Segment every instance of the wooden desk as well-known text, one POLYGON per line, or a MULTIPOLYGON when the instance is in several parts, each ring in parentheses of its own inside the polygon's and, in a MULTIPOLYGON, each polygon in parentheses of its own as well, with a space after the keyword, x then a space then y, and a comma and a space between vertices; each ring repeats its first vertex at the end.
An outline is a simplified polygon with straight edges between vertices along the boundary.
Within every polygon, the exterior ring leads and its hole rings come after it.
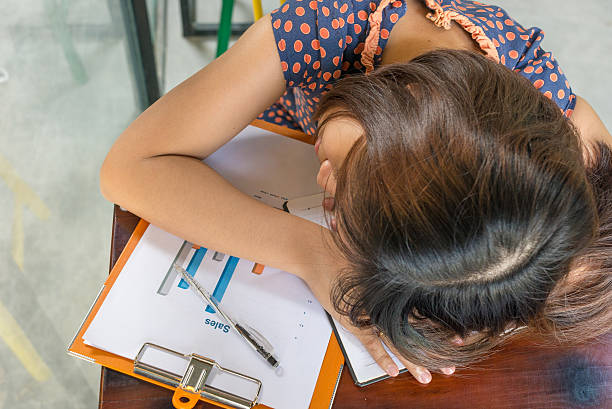
MULTIPOLYGON (((612 334, 608 334, 600 343, 586 345, 575 348, 549 348, 539 347, 529 340, 517 340, 479 366, 485 369, 465 371, 452 376, 434 375, 430 385, 420 385, 408 374, 363 388, 355 386, 347 370, 343 371, 333 406, 334 409, 395 408, 425 409, 492 408, 584 408, 595 409, 612 408, 612 334)), ((171 409, 171 392, 167 390, 114 371, 103 368, 100 388, 99 409, 171 409)), ((139 219, 115 206, 111 255, 111 268, 115 262, 130 236, 139 219)), ((217 408, 201 401, 195 408, 217 408)))

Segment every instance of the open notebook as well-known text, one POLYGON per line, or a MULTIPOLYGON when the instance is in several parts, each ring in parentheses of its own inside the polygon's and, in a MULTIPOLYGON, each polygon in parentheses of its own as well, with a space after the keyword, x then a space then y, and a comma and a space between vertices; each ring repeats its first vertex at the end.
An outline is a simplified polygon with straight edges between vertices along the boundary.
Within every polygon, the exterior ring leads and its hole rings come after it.
MULTIPOLYGON (((342 349, 347 365, 355 383, 359 386, 364 386, 385 379, 389 377, 384 370, 380 368, 359 340, 334 319, 331 319, 334 331, 342 349)), ((287 201, 284 205, 285 210, 295 215, 314 222, 328 228, 322 205, 324 194, 320 193, 313 195, 307 196, 287 201)), ((397 357, 384 346, 400 370, 400 372, 405 372, 406 370, 397 357)))

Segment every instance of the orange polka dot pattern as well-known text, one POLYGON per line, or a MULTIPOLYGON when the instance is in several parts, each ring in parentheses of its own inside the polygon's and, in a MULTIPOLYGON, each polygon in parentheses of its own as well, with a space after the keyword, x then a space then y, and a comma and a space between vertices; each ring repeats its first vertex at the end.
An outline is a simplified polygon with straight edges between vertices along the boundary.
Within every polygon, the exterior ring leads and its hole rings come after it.
POLYGON ((541 92, 556 103, 567 118, 572 114, 576 101, 576 96, 572 91, 557 61, 552 54, 541 48, 541 43, 544 37, 544 32, 538 27, 525 28, 513 19, 501 7, 488 5, 475 1, 461 0, 435 0, 442 8, 445 13, 453 11, 466 17, 476 26, 481 27, 486 35, 493 43, 497 50, 500 63, 527 78, 541 92))
MULTIPOLYGON (((285 95, 258 117, 269 122, 304 131, 309 134, 314 134, 315 127, 311 119, 322 94, 329 90, 338 79, 346 75, 365 72, 360 60, 366 38, 369 33, 368 20, 371 13, 378 8, 379 0, 288 0, 280 7, 271 13, 272 25, 276 43, 287 88, 285 95)), ((406 11, 405 1, 395 1, 382 10, 381 35, 379 39, 377 52, 374 56, 374 66, 380 65, 382 53, 394 24, 406 11)))
MULTIPOLYGON (((322 94, 328 91, 340 77, 365 71, 360 61, 365 41, 369 33, 368 18, 378 7, 381 0, 287 0, 283 5, 271 13, 272 25, 287 89, 284 95, 274 104, 258 117, 269 122, 301 130, 313 136, 316 128, 311 119, 322 94)), ((544 51, 540 46, 545 33, 537 27, 526 29, 509 17, 503 9, 468 0, 435 0, 445 12, 455 12, 464 16, 475 26, 481 27, 497 49, 500 63, 527 78, 538 89, 557 104, 567 117, 571 116, 576 102, 576 98, 557 62, 550 52, 544 51)), ((394 25, 406 12, 406 0, 395 0, 383 9, 377 48, 374 57, 374 67, 380 66, 384 48, 394 25)))

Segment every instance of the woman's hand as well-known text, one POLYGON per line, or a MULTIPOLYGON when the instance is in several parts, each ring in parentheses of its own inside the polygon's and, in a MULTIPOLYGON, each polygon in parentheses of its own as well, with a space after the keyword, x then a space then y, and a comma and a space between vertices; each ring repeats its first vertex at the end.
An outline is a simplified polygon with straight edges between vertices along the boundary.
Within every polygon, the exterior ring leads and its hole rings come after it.
MULTIPOLYGON (((319 264, 327 268, 315 269, 308 274, 303 274, 302 277, 308 285, 325 310, 337 321, 360 341, 378 365, 389 375, 393 377, 399 375, 399 368, 384 348, 383 343, 387 346, 413 376, 421 383, 426 384, 431 381, 431 374, 426 368, 414 364, 403 357, 386 338, 383 334, 377 334, 370 328, 364 329, 356 327, 349 321, 347 317, 340 314, 333 307, 330 296, 336 273, 344 267, 336 261, 342 258, 336 255, 329 258, 330 261, 319 264)), ((333 198, 325 198, 323 205, 327 211, 333 210, 333 198)), ((439 369, 443 373, 448 375, 453 374, 455 367, 439 369)), ((335 231, 335 222, 332 217, 330 221, 331 226, 335 231)))
MULTIPOLYGON (((317 277, 311 277, 307 282, 314 294, 328 313, 360 341, 378 365, 389 375, 395 378, 399 373, 399 369, 391 357, 383 346, 384 342, 387 346, 413 376, 421 383, 426 384, 430 382, 432 378, 430 372, 424 367, 414 364, 403 357, 384 336, 373 332, 371 328, 364 329, 355 327, 346 317, 336 312, 331 303, 330 296, 334 275, 332 274, 323 274, 317 277)), ((455 367, 441 368, 441 372, 448 375, 454 373, 455 367)))

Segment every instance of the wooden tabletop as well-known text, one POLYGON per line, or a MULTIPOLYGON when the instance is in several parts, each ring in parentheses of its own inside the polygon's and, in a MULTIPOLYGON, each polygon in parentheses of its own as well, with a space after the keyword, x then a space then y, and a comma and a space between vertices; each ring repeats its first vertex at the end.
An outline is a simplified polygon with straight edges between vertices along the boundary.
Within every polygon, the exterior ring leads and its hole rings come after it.
MULTIPOLYGON (((612 408, 612 333, 598 342, 571 348, 557 348, 538 346, 534 340, 520 339, 512 342, 501 351, 474 369, 462 371, 452 376, 434 375, 430 385, 420 385, 408 374, 361 388, 355 386, 347 370, 343 370, 333 405, 333 409, 396 408, 424 409, 495 408, 519 409, 528 408, 584 408, 595 409, 612 408)), ((172 409, 170 391, 103 367, 100 388, 99 409, 172 409)), ((139 220, 136 216, 121 210, 115 205, 111 254, 111 267, 115 263, 139 220)), ((195 408, 218 408, 201 401, 195 408)))

